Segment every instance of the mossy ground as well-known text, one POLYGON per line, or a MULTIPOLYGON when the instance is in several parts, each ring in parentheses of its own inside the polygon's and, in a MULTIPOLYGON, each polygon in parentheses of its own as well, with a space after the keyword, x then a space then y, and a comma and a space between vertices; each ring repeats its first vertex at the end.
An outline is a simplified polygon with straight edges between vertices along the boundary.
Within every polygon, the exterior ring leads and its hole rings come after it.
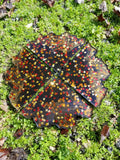
MULTIPOLYGON (((15 4, 16 8, 15 12, 10 17, 0 20, 0 74, 2 75, 6 69, 11 65, 11 57, 18 54, 18 53, 28 42, 33 40, 38 37, 39 33, 45 35, 51 31, 58 35, 66 31, 73 35, 75 35, 79 38, 84 38, 91 43, 91 45, 98 50, 97 55, 100 58, 107 64, 111 74, 104 84, 108 88, 108 92, 100 107, 94 109, 91 119, 81 119, 77 121, 75 141, 70 138, 72 132, 70 129, 67 135, 59 135, 60 131, 55 127, 40 129, 36 127, 32 120, 27 120, 19 114, 9 105, 9 110, 6 112, 0 109, 1 125, 0 138, 7 137, 4 147, 22 147, 28 151, 28 160, 74 160, 92 160, 115 160, 120 159, 120 150, 116 148, 115 142, 120 138, 120 68, 120 42, 118 34, 118 31, 120 27, 120 17, 113 12, 114 5, 108 0, 106 0, 108 9, 104 16, 110 22, 110 26, 107 26, 105 22, 99 22, 97 16, 101 13, 98 9, 102 0, 94 1, 95 0, 88 1, 86 0, 84 4, 77 4, 72 0, 60 0, 55 2, 54 6, 50 8, 41 1, 35 0, 21 0, 20 2, 15 4), (102 144, 99 143, 100 139, 100 134, 103 124, 107 124, 110 128, 110 134, 109 138, 105 139, 102 144), (21 129, 21 128, 25 130, 23 135, 18 140, 13 136, 17 129, 21 129), (36 32, 33 27, 27 28, 26 25, 34 22, 38 16, 37 28, 36 32), (114 30, 109 38, 106 37, 105 32, 107 30, 113 26, 114 30), (55 147, 55 151, 51 151, 51 146, 55 147), (112 146, 112 150, 107 149, 112 146), (85 143, 87 146, 85 149, 85 143)), ((8 86, 3 81, 0 87, 1 105, 8 95, 9 91, 8 86)))

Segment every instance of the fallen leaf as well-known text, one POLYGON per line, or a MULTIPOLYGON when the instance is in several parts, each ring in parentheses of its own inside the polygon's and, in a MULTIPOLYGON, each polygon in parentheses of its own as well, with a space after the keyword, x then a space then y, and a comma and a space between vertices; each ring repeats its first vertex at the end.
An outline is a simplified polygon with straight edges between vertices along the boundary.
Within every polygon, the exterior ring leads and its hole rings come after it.
POLYGON ((9 17, 13 11, 15 6, 12 4, 17 1, 18 2, 20 1, 18 0, 4 0, 2 5, 0 7, 0 19, 1 19, 8 15, 9 17), (8 12, 8 10, 9 10, 9 11, 8 12))
POLYGON ((41 0, 49 6, 49 7, 53 7, 53 6, 55 2, 54 0, 41 0))
POLYGON ((8 110, 8 106, 6 100, 1 100, 2 105, 1 103, 0 106, 0 107, 3 111, 7 112, 8 110))
POLYGON ((23 148, 18 148, 20 147, 16 148, 10 151, 9 158, 8 156, 9 159, 7 160, 27 160, 27 155, 23 148))
POLYGON ((1 148, 0 146, 0 160, 27 160, 27 155, 23 148, 19 148, 19 147, 12 150, 12 148, 1 148))
POLYGON ((102 143, 110 134, 109 127, 106 125, 104 125, 102 131, 101 132, 101 136, 100 143, 102 143))
POLYGON ((102 11, 102 12, 106 12, 107 10, 107 6, 106 1, 104 1, 100 4, 99 9, 103 10, 102 11))
POLYGON ((106 20, 105 19, 101 13, 98 17, 98 21, 102 22, 106 20))
POLYGON ((120 15, 120 7, 115 6, 114 9, 114 13, 116 13, 119 17, 120 15))
POLYGON ((6 5, 5 5, 8 10, 9 8, 9 10, 13 8, 14 7, 11 1, 10 3, 6 3, 6 5))
POLYGON ((0 19, 1 19, 7 15, 8 14, 6 9, 2 8, 0 8, 0 19))
POLYGON ((7 138, 5 137, 4 137, 0 139, 0 146, 3 146, 4 143, 7 138))
POLYGON ((15 132, 14 136, 16 139, 20 138, 23 134, 24 130, 23 132, 23 129, 19 129, 15 132))
POLYGON ((102 14, 101 13, 98 17, 98 21, 103 22, 104 20, 108 27, 110 24, 110 22, 102 16, 104 15, 102 14))
POLYGON ((10 149, 4 148, 6 149, 4 149, 0 147, 0 160, 7 160, 7 158, 10 152, 10 149))

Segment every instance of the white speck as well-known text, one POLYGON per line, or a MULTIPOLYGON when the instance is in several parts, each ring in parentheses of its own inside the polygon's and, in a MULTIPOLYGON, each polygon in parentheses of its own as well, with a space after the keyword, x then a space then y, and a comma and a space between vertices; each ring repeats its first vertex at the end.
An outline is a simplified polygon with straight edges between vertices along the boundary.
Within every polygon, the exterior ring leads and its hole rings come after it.
POLYGON ((79 4, 84 3, 84 0, 75 0, 75 2, 79 4))
POLYGON ((80 75, 81 71, 81 70, 79 70, 78 72, 80 75))
POLYGON ((51 85, 54 85, 54 82, 50 82, 51 85))
POLYGON ((46 61, 46 58, 43 58, 43 61, 46 61))
POLYGON ((57 70, 58 71, 60 71, 59 67, 57 70))
POLYGON ((76 40, 74 43, 75 44, 77 44, 76 40))
POLYGON ((76 106, 75 104, 75 108, 78 108, 77 104, 76 106))
POLYGON ((51 146, 49 147, 51 151, 55 151, 55 147, 51 146))
POLYGON ((32 50, 33 53, 35 53, 35 50, 32 50))
POLYGON ((28 28, 32 27, 33 23, 30 23, 25 26, 27 28, 28 28))
POLYGON ((78 55, 76 57, 80 56, 80 54, 76 54, 78 55))
POLYGON ((115 6, 114 8, 116 12, 117 11, 120 12, 120 7, 115 6))

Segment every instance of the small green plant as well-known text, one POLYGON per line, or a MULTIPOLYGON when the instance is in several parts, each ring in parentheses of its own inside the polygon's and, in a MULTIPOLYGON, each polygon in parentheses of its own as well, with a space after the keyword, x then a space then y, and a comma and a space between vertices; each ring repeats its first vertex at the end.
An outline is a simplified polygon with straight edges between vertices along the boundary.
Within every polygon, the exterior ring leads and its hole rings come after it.
POLYGON ((0 3, 0 5, 2 5, 4 1, 5 0, 1 0, 0 3))

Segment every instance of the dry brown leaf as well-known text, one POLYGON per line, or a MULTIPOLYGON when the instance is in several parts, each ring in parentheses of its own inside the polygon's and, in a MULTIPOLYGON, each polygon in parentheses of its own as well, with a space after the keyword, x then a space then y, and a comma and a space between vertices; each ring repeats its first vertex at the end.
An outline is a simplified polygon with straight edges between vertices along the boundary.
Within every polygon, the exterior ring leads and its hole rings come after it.
POLYGON ((101 13, 98 17, 98 21, 102 22, 106 20, 105 19, 101 13))
POLYGON ((18 148, 20 147, 16 148, 10 151, 9 158, 8 160, 23 160, 27 159, 27 155, 23 148, 18 148))
POLYGON ((1 148, 0 146, 0 160, 18 160, 22 159, 20 160, 25 159, 23 160, 27 159, 27 155, 23 148, 19 148, 19 147, 12 150, 12 148, 1 148))
POLYGON ((110 22, 102 16, 104 15, 102 14, 101 13, 98 17, 98 21, 102 22, 106 21, 105 22, 108 27, 110 24, 110 22))
POLYGON ((49 7, 53 7, 53 6, 55 2, 54 0, 41 0, 49 6, 49 7))
POLYGON ((0 146, 3 146, 4 143, 7 138, 5 137, 4 137, 0 139, 0 146))
POLYGON ((10 152, 10 149, 4 148, 6 149, 4 149, 0 147, 0 160, 7 160, 7 158, 10 152))
POLYGON ((101 136, 100 143, 102 143, 110 134, 109 127, 106 125, 104 125, 102 131, 101 132, 101 136))
POLYGON ((17 1, 18 2, 21 0, 5 0, 2 2, 4 2, 0 7, 0 19, 1 19, 8 15, 10 17, 12 12, 14 11, 14 7, 16 7, 12 4, 17 1), (9 11, 8 12, 8 10, 9 10, 9 11))

